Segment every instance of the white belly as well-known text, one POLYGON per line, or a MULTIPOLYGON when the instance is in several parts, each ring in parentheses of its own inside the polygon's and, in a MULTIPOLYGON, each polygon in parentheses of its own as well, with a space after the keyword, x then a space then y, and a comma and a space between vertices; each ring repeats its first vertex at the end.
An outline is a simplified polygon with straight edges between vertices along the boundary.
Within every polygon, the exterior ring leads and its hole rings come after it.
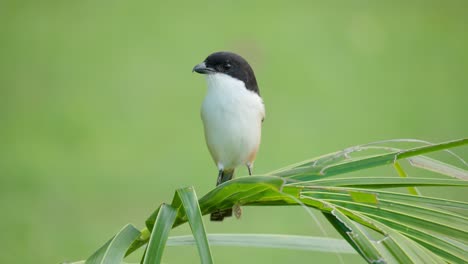
POLYGON ((208 91, 202 105, 201 113, 204 127, 206 141, 211 154, 215 162, 219 169, 231 169, 241 165, 252 163, 259 146, 261 137, 261 126, 264 115, 264 106, 262 100, 259 95, 246 89, 242 82, 227 75, 221 74, 211 74, 207 75, 208 91))

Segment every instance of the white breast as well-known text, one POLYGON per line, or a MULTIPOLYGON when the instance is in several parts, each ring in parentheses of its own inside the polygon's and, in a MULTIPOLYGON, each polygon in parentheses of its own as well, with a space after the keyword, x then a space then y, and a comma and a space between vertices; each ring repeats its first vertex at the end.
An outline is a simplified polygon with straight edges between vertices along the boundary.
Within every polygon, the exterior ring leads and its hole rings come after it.
POLYGON ((228 75, 219 73, 206 75, 208 86, 208 90, 202 105, 201 114, 204 125, 205 135, 206 141, 211 154, 219 170, 234 168, 241 165, 252 163, 260 143, 261 133, 261 126, 265 113, 264 105, 260 96, 253 92, 246 89, 243 82, 228 75))

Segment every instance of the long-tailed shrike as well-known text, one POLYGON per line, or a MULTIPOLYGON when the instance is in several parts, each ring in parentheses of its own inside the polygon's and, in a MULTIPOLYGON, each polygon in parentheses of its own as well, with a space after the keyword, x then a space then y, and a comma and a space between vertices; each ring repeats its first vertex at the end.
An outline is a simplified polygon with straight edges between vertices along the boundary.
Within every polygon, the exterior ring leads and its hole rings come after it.
MULTIPOLYGON (((235 53, 227 52, 217 52, 208 56, 204 61, 193 68, 196 73, 205 74, 208 88, 207 93, 201 108, 201 116, 203 121, 206 143, 219 172, 217 180, 217 185, 232 179, 236 167, 246 165, 251 176, 254 161, 260 144, 262 123, 265 117, 265 109, 253 70, 245 59, 235 53)), ((232 208, 212 213, 210 219, 214 221, 221 221, 226 217, 232 216, 232 208)))

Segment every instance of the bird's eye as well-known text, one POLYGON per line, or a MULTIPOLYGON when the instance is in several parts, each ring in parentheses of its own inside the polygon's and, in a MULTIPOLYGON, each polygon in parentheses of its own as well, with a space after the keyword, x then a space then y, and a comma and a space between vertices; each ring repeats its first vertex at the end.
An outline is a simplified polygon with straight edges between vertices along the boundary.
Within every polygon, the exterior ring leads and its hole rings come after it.
POLYGON ((224 67, 225 70, 227 70, 231 68, 233 66, 229 63, 225 63, 223 67, 224 67))

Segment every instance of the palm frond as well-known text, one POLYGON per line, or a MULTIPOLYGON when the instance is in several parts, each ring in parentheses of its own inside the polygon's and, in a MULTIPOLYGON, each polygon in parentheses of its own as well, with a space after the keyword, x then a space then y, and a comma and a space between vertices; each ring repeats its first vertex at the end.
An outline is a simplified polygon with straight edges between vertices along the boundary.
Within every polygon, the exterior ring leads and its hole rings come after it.
POLYGON ((285 237, 281 235, 270 235, 267 240, 264 235, 214 235, 206 234, 201 216, 238 204, 244 206, 303 205, 321 211, 332 225, 358 254, 370 263, 462 263, 467 261, 468 237, 468 202, 418 195, 415 186, 426 186, 464 188, 468 186, 467 163, 448 149, 468 144, 468 138, 437 144, 411 140, 396 140, 357 146, 289 166, 264 175, 238 178, 221 184, 198 200, 192 187, 177 190, 171 205, 163 204, 146 220, 146 229, 141 232, 126 227, 88 259, 86 263, 104 263, 102 259, 110 254, 122 261, 124 254, 130 254, 148 242, 142 263, 160 263, 165 244, 184 243, 196 244, 202 263, 213 263, 209 244, 216 245, 228 244, 233 245, 241 244, 268 247, 296 248, 313 247, 324 252, 349 252, 350 247, 320 248, 319 244, 331 238, 321 238, 285 237), (345 175, 351 172, 392 164, 401 177, 376 176, 370 177, 345 175), (415 168, 438 173, 439 177, 429 177, 421 178, 409 177, 397 161, 407 159, 415 168), (463 168, 424 156, 430 153, 444 150, 461 162, 463 168), (188 221, 194 237, 168 238, 169 230, 188 221), (424 145, 405 149, 394 147, 382 146, 383 143, 402 143, 418 143, 424 145), (408 187, 413 195, 387 190, 395 187, 408 187), (365 155, 365 151, 377 151, 381 153, 365 155), (290 241, 298 241, 292 247, 290 241), (116 242, 123 236, 122 242, 116 242))

